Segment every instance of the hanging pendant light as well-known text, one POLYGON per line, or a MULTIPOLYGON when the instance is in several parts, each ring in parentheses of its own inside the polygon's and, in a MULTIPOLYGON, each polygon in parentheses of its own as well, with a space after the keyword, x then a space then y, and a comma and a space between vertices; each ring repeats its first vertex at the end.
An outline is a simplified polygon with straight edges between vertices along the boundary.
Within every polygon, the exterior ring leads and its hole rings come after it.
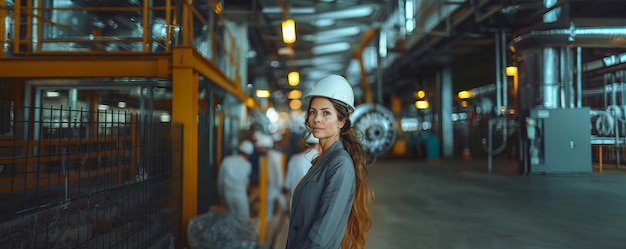
POLYGON ((288 74, 288 82, 290 86, 297 86, 299 83, 299 73, 295 71, 293 71, 288 74))
POLYGON ((283 41, 288 44, 294 43, 296 40, 295 25, 295 21, 292 19, 287 19, 282 21, 282 27, 283 41))

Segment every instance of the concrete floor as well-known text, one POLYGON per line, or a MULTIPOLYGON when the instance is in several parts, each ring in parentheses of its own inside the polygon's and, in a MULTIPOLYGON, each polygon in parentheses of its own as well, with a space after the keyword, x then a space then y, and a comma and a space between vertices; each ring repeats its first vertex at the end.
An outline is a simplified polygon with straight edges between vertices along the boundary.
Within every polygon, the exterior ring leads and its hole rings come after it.
POLYGON ((556 175, 521 175, 513 173, 516 167, 513 161, 496 160, 491 174, 487 172, 487 159, 473 159, 468 162, 452 159, 431 163, 409 159, 394 159, 380 160, 370 167, 369 182, 375 193, 375 202, 371 212, 373 219, 373 226, 368 235, 367 249, 396 249, 417 248, 440 249, 583 249, 596 248, 600 249, 626 248, 626 173, 607 169, 607 164, 603 173, 556 175))
MULTIPOLYGON (((370 167, 368 181, 375 194, 375 201, 371 211, 373 225, 368 234, 367 249, 578 249, 626 249, 626 170, 614 170, 615 166, 605 165, 602 174, 594 167, 594 173, 580 174, 523 175, 517 174, 516 162, 494 158, 492 172, 488 173, 486 159, 473 158, 469 162, 452 159, 429 163, 412 159, 392 159, 380 160, 370 167)), ((280 231, 264 248, 284 248, 287 234, 288 216, 284 215, 282 220, 273 220, 269 222, 280 231)))

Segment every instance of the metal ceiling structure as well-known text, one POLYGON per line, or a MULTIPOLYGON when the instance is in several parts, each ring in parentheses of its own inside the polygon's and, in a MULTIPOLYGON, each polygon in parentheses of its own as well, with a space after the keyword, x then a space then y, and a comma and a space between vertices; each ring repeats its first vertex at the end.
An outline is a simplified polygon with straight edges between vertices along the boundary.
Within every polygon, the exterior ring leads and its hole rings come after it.
MULTIPOLYGON (((224 14, 227 19, 249 23, 249 35, 252 51, 249 55, 249 68, 248 79, 251 83, 260 78, 267 82, 274 91, 292 89, 287 83, 287 74, 291 71, 299 71, 301 79, 300 89, 309 89, 316 80, 330 73, 345 75, 353 84, 358 98, 363 99, 363 83, 372 85, 379 97, 395 94, 404 100, 410 101, 416 89, 428 87, 429 78, 433 77, 433 70, 442 66, 452 67, 455 90, 469 89, 494 82, 496 77, 495 66, 495 38, 504 35, 508 41, 532 29, 543 29, 570 25, 562 21, 548 26, 540 24, 543 15, 556 8, 569 13, 568 21, 576 20, 590 26, 599 20, 624 23, 623 15, 618 10, 626 7, 626 2, 613 0, 593 1, 570 0, 564 1, 508 0, 441 0, 387 1, 357 0, 349 1, 327 0, 308 1, 300 0, 252 0, 224 1, 224 14), (281 38, 281 21, 287 18, 295 19, 297 39, 294 44, 285 44, 281 38), (356 59, 361 55, 365 67, 360 68, 356 59), (413 14, 406 15, 410 5, 415 5, 413 14), (546 2, 553 2, 548 9, 546 2), (414 28, 407 28, 410 22, 414 28), (331 45, 340 46, 334 50, 331 45)), ((587 57, 600 57, 615 53, 611 50, 593 49, 587 57)))
MULTIPOLYGON (((331 1, 327 0, 313 1, 296 0, 292 1, 284 1, 262 0, 257 1, 237 0, 224 2, 224 14, 227 19, 236 21, 249 23, 249 35, 252 51, 249 55, 249 81, 253 82, 260 77, 266 79, 274 90, 291 88, 287 82, 287 76, 290 71, 297 71, 300 75, 300 89, 309 89, 315 81, 329 74, 347 75, 350 70, 354 73, 354 63, 355 53, 366 35, 378 27, 388 18, 397 6, 388 1, 361 0, 355 1, 331 1), (285 19, 294 19, 296 24, 296 42, 292 44, 285 44, 282 39, 281 32, 281 22, 285 19)), ((356 71, 356 78, 360 73, 356 71)))

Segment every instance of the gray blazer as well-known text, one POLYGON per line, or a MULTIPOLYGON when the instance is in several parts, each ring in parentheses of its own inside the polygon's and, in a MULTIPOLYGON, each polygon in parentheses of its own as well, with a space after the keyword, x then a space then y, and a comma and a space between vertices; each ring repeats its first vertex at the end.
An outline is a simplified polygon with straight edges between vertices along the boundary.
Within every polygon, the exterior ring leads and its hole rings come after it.
POLYGON ((355 194, 355 172, 353 162, 340 140, 333 144, 311 168, 298 184, 293 195, 289 229, 286 249, 301 249, 316 248, 331 249, 340 248, 341 242, 344 236, 348 219, 355 194))

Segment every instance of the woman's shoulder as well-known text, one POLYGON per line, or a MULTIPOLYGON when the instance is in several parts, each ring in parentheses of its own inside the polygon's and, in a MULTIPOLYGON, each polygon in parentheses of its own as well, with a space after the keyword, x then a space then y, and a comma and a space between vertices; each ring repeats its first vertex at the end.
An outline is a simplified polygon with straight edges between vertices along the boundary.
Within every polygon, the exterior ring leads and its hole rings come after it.
POLYGON ((351 168, 353 168, 353 163, 352 158, 348 152, 344 149, 343 145, 335 147, 331 150, 329 150, 327 154, 329 155, 327 163, 328 164, 335 167, 340 167, 345 166, 351 168))

